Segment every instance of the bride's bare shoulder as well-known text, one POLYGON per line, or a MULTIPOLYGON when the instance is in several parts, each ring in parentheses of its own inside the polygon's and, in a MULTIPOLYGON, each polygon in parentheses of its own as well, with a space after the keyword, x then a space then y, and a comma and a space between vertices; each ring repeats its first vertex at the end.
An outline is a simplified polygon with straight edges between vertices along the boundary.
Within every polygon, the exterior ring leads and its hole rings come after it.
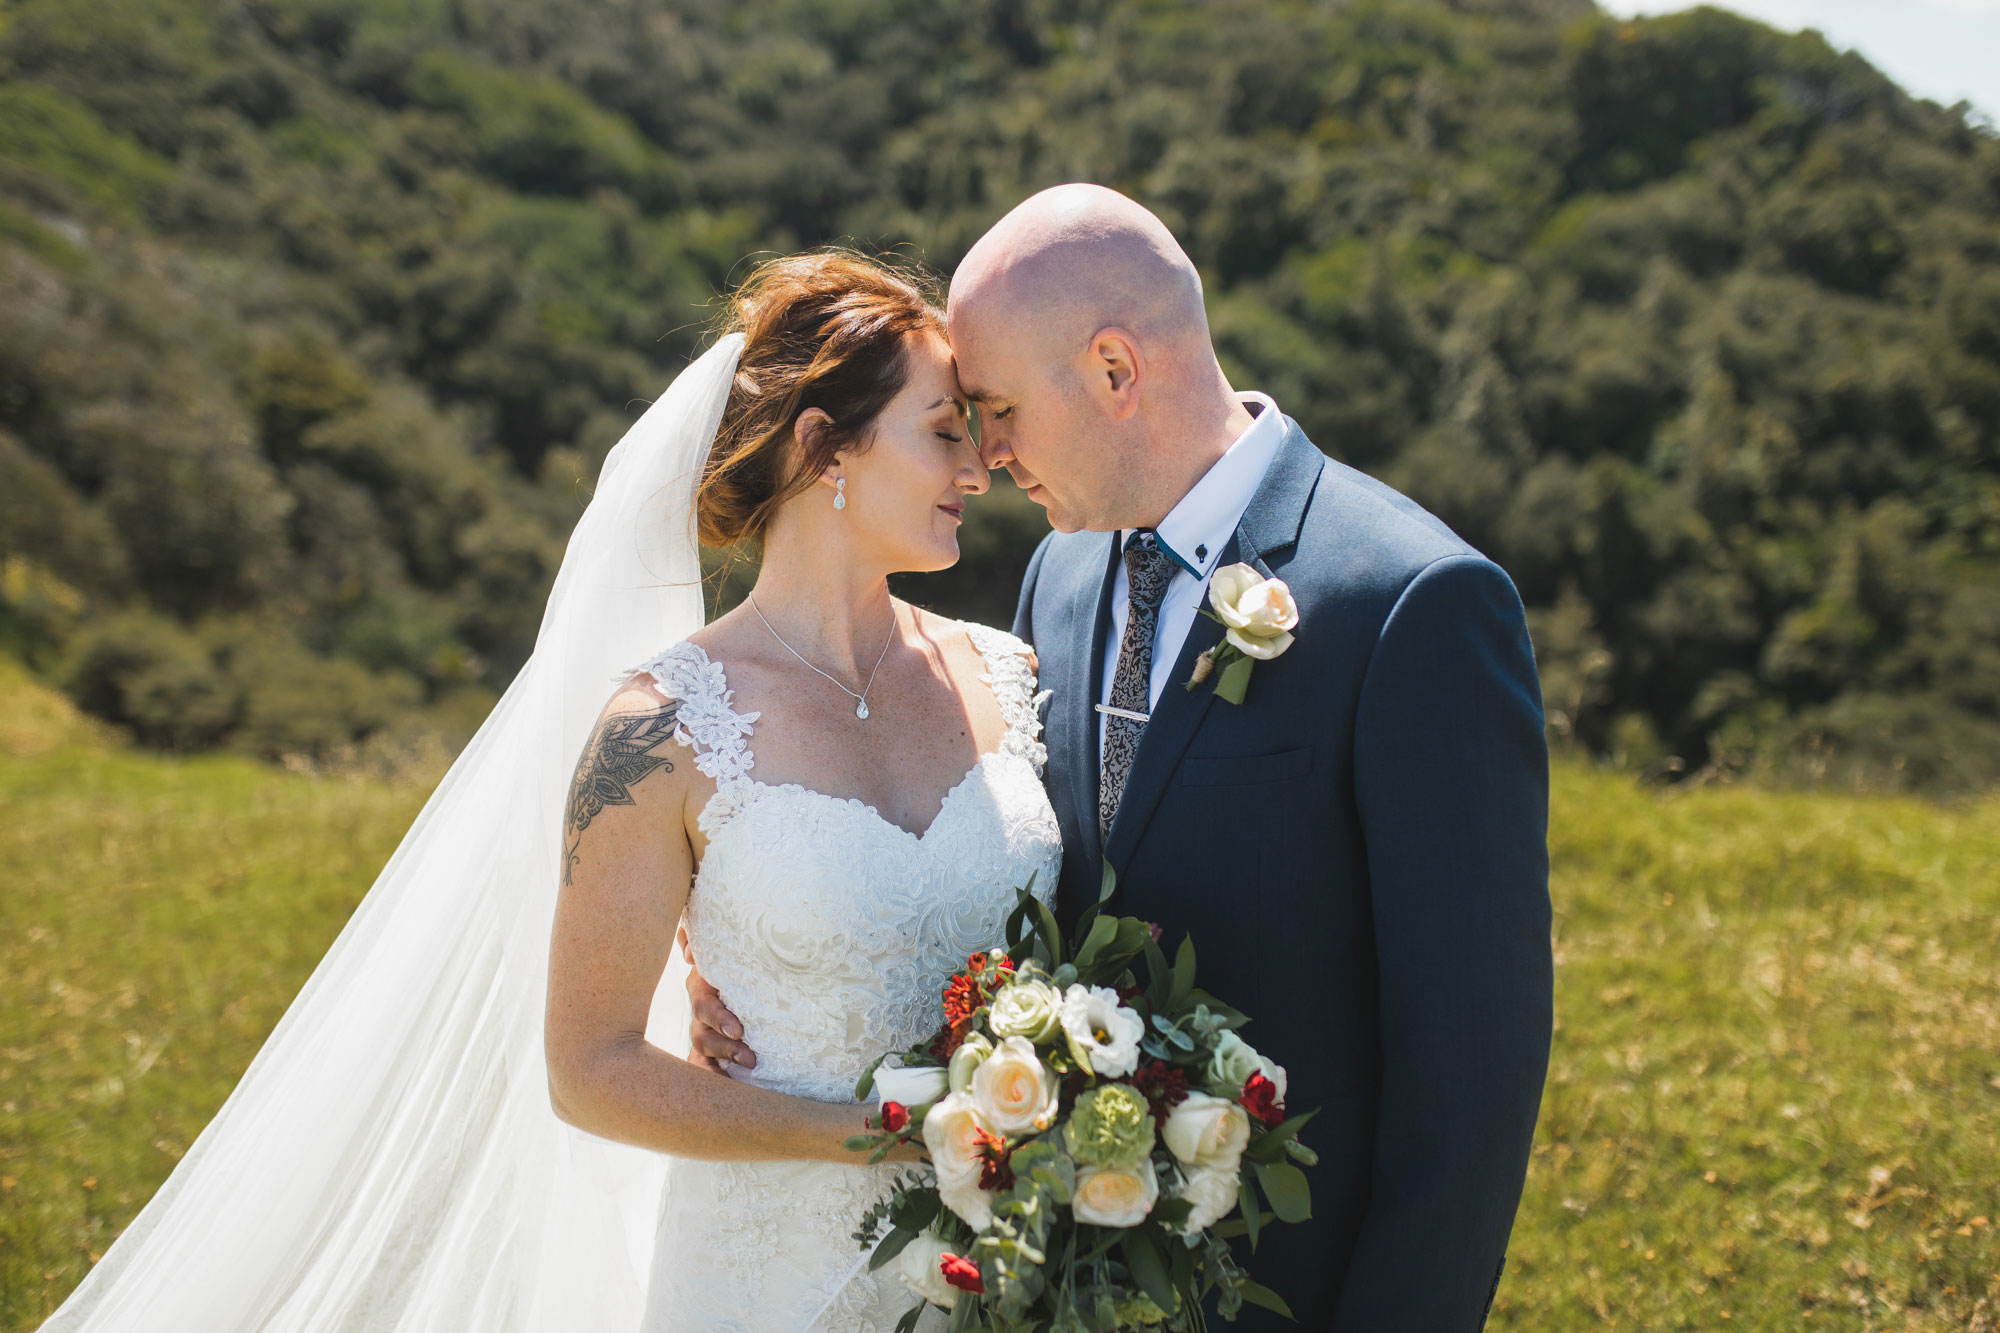
POLYGON ((919 622, 933 638, 955 636, 967 644, 973 653, 984 655, 983 643, 990 644, 996 640, 1002 643, 1017 642, 1032 671, 1039 673, 1039 660, 1032 646, 1014 639, 1012 633, 976 622, 950 619, 912 606, 912 611, 921 618, 919 622))

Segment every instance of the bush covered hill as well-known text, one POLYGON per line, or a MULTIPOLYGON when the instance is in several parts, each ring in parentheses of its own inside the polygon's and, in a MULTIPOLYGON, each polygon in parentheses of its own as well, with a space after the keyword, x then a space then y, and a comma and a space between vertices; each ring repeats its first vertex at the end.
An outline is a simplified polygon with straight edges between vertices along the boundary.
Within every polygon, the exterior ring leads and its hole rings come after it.
MULTIPOLYGON (((714 299, 751 254, 842 240, 914 254, 947 272, 982 228, 1033 188, 1080 177, 1122 188, 1162 213, 1206 272, 1218 340, 1237 383, 1268 389, 1325 449, 1408 490, 1508 568, 1530 604, 1555 739, 1654 773, 1757 772, 1829 781, 1953 790, 2000 779, 2000 140, 1968 112, 1913 100, 1858 58, 1715 11, 1617 23, 1578 1, 814 0, 6 0, 0 34, 0 636, 85 708, 157 746, 316 756, 477 715, 524 656, 552 569, 602 454, 697 344, 714 299)), ((965 564, 915 595, 1001 621, 1040 514, 1008 494, 979 509, 965 564)))

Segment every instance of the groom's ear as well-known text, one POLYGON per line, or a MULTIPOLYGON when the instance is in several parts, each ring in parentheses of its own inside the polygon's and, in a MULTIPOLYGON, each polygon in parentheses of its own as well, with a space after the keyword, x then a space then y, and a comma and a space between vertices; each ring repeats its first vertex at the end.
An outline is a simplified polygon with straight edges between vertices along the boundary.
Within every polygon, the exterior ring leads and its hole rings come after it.
POLYGON ((1088 357, 1094 395, 1100 397, 1115 419, 1129 419, 1137 412, 1146 370, 1144 358, 1134 337, 1124 329, 1113 327, 1099 330, 1090 341, 1088 357))

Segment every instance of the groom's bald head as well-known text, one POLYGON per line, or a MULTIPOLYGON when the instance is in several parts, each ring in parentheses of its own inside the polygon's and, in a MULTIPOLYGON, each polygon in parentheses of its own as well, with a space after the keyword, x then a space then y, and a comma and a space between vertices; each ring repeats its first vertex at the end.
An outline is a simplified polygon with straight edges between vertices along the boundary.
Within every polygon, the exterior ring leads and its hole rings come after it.
POLYGON ((980 408, 982 451, 992 466, 1006 466, 1062 531, 1154 525, 1222 450, 1247 418, 1231 394, 1210 345, 1199 273, 1164 224, 1143 206, 1105 187, 1074 183, 1043 191, 1013 209, 971 248, 953 276, 948 308, 950 335, 962 385, 980 408))
POLYGON ((1195 267, 1164 224, 1147 209, 1117 192, 1091 184, 1070 184, 1043 191, 1018 205, 972 247, 954 274, 950 298, 951 318, 974 332, 1003 331, 1065 353, 1103 327, 1120 327, 1163 346, 1197 340, 1206 346, 1207 330, 1200 279, 1195 267))

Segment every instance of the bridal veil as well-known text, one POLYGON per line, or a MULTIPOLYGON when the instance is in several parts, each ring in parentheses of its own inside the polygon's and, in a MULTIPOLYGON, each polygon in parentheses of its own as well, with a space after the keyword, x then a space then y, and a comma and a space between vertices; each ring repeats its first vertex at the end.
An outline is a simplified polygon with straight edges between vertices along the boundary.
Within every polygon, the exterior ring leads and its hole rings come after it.
MULTIPOLYGON (((530 659, 431 797, 379 877, 211 1123, 42 1333, 361 1333, 596 1333, 638 1328, 668 1158, 585 1134, 557 1120, 550 1107, 542 1035, 550 930, 559 877, 561 819, 569 778, 599 710, 625 669, 699 629, 705 615, 693 515, 695 489, 729 393, 743 336, 731 333, 684 371, 607 456, 595 493, 573 532, 530 659)), ((676 955, 656 994, 647 1037, 667 1050, 686 1053, 685 963, 676 955)))

